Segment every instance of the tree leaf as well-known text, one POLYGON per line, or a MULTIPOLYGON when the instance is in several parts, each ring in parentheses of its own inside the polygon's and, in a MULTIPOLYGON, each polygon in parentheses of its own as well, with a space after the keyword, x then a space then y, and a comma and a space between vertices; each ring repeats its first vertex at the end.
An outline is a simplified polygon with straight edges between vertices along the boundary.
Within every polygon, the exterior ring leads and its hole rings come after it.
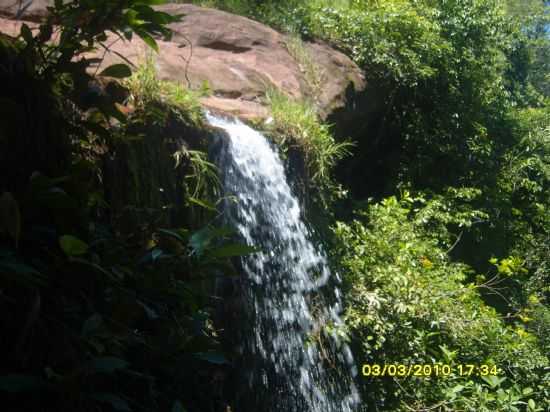
POLYGON ((25 41, 28 44, 32 43, 34 40, 32 33, 28 25, 24 24, 21 26, 20 35, 25 41))
POLYGON ((235 232, 232 228, 224 227, 214 229, 207 226, 194 233, 190 238, 189 243, 195 254, 200 255, 205 251, 210 244, 213 239, 218 238, 222 238, 229 235, 233 234, 235 232))
POLYGON ((62 249, 67 256, 77 256, 84 255, 88 250, 88 245, 84 242, 76 237, 69 235, 64 235, 59 238, 59 243, 62 249))
POLYGON ((150 47, 158 53, 159 51, 158 45, 155 40, 149 33, 142 29, 136 28, 134 28, 135 33, 150 47))
POLYGON ((165 229, 159 229, 158 232, 167 236, 174 238, 183 243, 187 243, 187 231, 184 229, 171 230, 165 229))
POLYGON ((123 78, 128 77, 132 75, 132 72, 129 66, 123 63, 118 63, 120 64, 114 64, 110 66, 103 70, 100 74, 100 76, 105 76, 117 78, 123 78))
POLYGON ((5 192, 0 198, 0 230, 3 229, 14 239, 16 247, 17 248, 19 241, 21 229, 21 217, 19 207, 17 202, 11 193, 5 192))
POLYGON ((506 378, 504 377, 500 378, 496 376, 490 375, 486 375, 488 376, 481 376, 481 379, 487 383, 491 388, 497 388, 502 382, 506 380, 506 378))

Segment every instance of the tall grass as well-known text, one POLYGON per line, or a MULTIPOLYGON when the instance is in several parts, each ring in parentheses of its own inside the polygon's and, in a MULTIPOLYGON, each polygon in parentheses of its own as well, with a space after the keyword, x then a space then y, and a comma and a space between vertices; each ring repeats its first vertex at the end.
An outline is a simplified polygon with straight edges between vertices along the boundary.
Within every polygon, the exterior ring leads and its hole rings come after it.
POLYGON ((133 73, 132 76, 125 80, 124 85, 129 89, 131 102, 135 107, 142 108, 149 103, 155 101, 162 102, 178 109, 195 124, 199 124, 203 118, 201 106, 199 102, 200 93, 189 89, 181 84, 170 81, 159 80, 155 60, 153 54, 148 52, 144 57, 142 62, 133 73))
POLYGON ((322 68, 317 64, 316 64, 310 51, 306 47, 300 36, 291 33, 286 42, 286 47, 289 53, 295 60, 303 74, 310 89, 311 95, 316 103, 318 103, 322 91, 322 87, 325 80, 325 74, 322 68))
POLYGON ((267 94, 267 98, 273 118, 272 127, 275 131, 282 146, 297 146, 304 152, 309 172, 313 182, 325 186, 331 186, 330 172, 338 161, 350 154, 348 149, 353 145, 348 142, 337 143, 331 134, 329 126, 320 122, 314 105, 305 101, 293 100, 281 92, 271 88, 267 94))
MULTIPOLYGON (((200 126, 204 119, 202 108, 199 102, 202 93, 187 88, 181 84, 169 81, 159 80, 156 67, 156 63, 153 55, 149 53, 145 57, 142 63, 125 82, 125 86, 129 89, 131 102, 136 108, 145 112, 152 110, 150 104, 156 102, 161 102, 176 110, 195 125, 200 126)), ((195 199, 206 199, 216 194, 220 184, 217 167, 207 160, 207 154, 201 151, 190 150, 183 146, 173 154, 176 169, 180 164, 185 164, 191 169, 186 178, 190 196, 195 199)))

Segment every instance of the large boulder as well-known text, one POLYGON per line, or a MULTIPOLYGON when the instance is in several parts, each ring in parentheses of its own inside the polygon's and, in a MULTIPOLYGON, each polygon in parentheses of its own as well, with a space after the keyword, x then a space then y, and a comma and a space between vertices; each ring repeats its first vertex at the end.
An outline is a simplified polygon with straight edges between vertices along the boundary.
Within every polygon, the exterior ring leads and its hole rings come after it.
POLYGON ((0 0, 0 16, 12 19, 24 19, 28 21, 38 21, 44 18, 47 14, 46 8, 53 3, 53 1, 47 0, 0 0))
MULTIPOLYGON (((268 88, 274 87, 295 98, 309 98, 317 102, 321 117, 326 118, 338 113, 339 117, 346 118, 348 100, 358 91, 363 90, 365 83, 360 69, 345 55, 320 42, 304 42, 303 47, 322 82, 313 88, 307 72, 288 50, 288 37, 258 22, 222 11, 185 4, 168 4, 158 8, 171 14, 184 14, 182 21, 171 25, 174 35, 171 41, 158 40, 160 52, 155 56, 160 79, 180 82, 197 89, 206 83, 213 92, 211 96, 201 99, 204 106, 245 118, 267 117, 268 113, 263 98, 268 88)), ((120 54, 137 65, 143 60, 147 51, 146 45, 137 37, 128 42, 119 41, 113 36, 112 51, 106 54, 102 67, 121 61, 120 54)), ((12 6, 16 0, 0 0, 0 14, 13 17, 21 7, 12 6)), ((0 20, 0 31, 13 35, 19 31, 19 22, 0 20)), ((42 0, 32 4, 22 16, 31 11, 31 17, 41 16, 48 1, 42 0)), ((24 4, 30 0, 21 0, 24 4)))

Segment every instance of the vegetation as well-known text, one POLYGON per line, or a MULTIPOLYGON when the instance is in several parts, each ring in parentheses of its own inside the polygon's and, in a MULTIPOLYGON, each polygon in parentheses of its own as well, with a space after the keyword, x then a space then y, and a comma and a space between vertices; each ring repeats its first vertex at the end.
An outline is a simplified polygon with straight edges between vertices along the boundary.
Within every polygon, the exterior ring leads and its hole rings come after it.
POLYGON ((314 104, 303 101, 296 101, 279 91, 273 89, 268 92, 267 98, 273 120, 270 126, 278 144, 285 148, 296 146, 302 151, 312 183, 322 188, 335 189, 330 172, 338 161, 349 154, 350 144, 346 142, 340 143, 335 142, 328 126, 319 122, 314 104))
POLYGON ((0 135, 2 170, 0 190, 0 324, 2 328, 0 374, 2 411, 195 410, 200 407, 221 408, 224 404, 221 391, 216 395, 208 388, 214 376, 222 376, 229 365, 214 318, 217 300, 211 295, 216 279, 236 273, 229 259, 251 251, 231 241, 232 230, 214 225, 215 209, 209 203, 217 192, 217 170, 206 158, 200 110, 195 96, 183 87, 156 80, 151 60, 133 72, 123 63, 102 70, 103 77, 124 78, 125 88, 93 76, 87 69, 98 61, 81 57, 93 47, 106 47, 107 31, 129 38, 135 33, 156 50, 154 35, 170 33, 164 26, 177 18, 151 9, 148 1, 100 2, 77 1, 65 4, 56 2, 47 21, 34 34, 25 24, 18 39, 0 38, 1 80, 6 86, 0 93, 2 120, 0 135), (179 133, 188 141, 169 141, 168 133, 179 133), (55 31, 59 42, 48 42, 55 31))
MULTIPOLYGON (((519 312, 504 319, 480 298, 480 293, 497 292, 505 270, 501 267, 488 278, 475 274, 463 263, 450 261, 448 251, 455 241, 444 227, 450 223, 468 227, 487 216, 478 211, 468 209, 465 204, 480 194, 477 190, 463 189, 458 191, 450 190, 444 196, 412 198, 406 191, 401 198, 391 197, 370 206, 350 223, 337 223, 335 232, 348 287, 348 308, 346 319, 350 335, 357 346, 355 351, 358 364, 416 365, 449 365, 452 369, 446 372, 439 371, 439 376, 407 376, 391 379, 369 376, 362 380, 366 403, 372 408, 382 404, 385 410, 424 410, 431 406, 443 411, 503 411, 522 410, 526 404, 529 410, 546 410, 548 395, 548 377, 543 378, 548 362, 543 349, 529 326, 529 319, 519 312), (486 365, 489 373, 494 366, 494 372, 482 376, 465 373, 461 365, 486 365)), ((518 270, 511 261, 508 267, 510 271, 518 270)))
MULTIPOLYGON (((330 218, 331 235, 326 239, 334 266, 343 276, 346 331, 357 365, 451 365, 447 376, 358 376, 365 409, 384 411, 550 411, 550 47, 548 2, 533 0, 202 0, 194 2, 252 17, 289 33, 287 48, 306 74, 314 98, 309 102, 295 101, 274 90, 266 96, 273 118, 267 130, 286 152, 297 150, 303 158, 310 187, 321 192, 322 207, 330 218), (308 56, 302 42, 319 37, 348 54, 364 71, 368 85, 364 98, 376 101, 354 126, 343 138, 318 120, 315 97, 322 91, 323 75, 308 56), (460 366, 487 366, 487 373, 462 373, 460 366)), ((155 51, 155 37, 171 35, 165 25, 179 18, 151 9, 153 0, 55 2, 49 17, 36 31, 24 26, 18 39, 0 38, 0 269, 0 336, 2 410, 68 410, 225 411, 235 394, 225 377, 234 372, 231 349, 214 313, 220 298, 212 294, 220 277, 238 273, 230 260, 252 250, 232 241, 231 229, 217 226, 218 179, 215 167, 208 161, 197 91, 157 79, 151 55, 136 69, 122 63, 105 69, 103 76, 124 79, 107 85, 89 69, 99 61, 82 58, 93 47, 106 48, 108 31, 127 39, 137 34, 155 51), (122 86, 122 99, 110 89, 122 86)))
POLYGON ((143 57, 143 62, 133 71, 131 76, 125 79, 124 83, 130 94, 130 103, 138 107, 143 107, 152 102, 162 102, 170 106, 178 109, 182 114, 186 115, 193 124, 199 125, 202 119, 202 111, 199 101, 200 93, 189 89, 180 84, 168 81, 163 81, 158 79, 157 74, 155 56, 150 52, 143 57))
POLYGON ((421 1, 403 0, 379 1, 217 1, 207 3, 255 18, 302 38, 320 37, 343 50, 363 68, 369 84, 365 97, 378 96, 381 104, 349 133, 354 145, 336 168, 336 181, 351 189, 348 200, 332 205, 341 221, 335 223, 332 245, 336 261, 344 275, 348 331, 358 363, 396 364, 467 363, 498 365, 502 370, 497 377, 457 376, 446 378, 364 378, 363 397, 372 410, 485 410, 489 411, 548 410, 548 404, 549 266, 549 178, 550 128, 548 56, 550 49, 548 4, 542 1, 452 0, 421 1))

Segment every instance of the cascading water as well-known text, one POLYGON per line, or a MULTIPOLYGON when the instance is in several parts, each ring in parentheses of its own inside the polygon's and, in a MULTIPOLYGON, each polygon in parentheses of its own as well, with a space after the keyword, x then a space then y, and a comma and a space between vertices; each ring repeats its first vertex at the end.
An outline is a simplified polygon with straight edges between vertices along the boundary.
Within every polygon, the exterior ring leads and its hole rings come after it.
POLYGON ((243 339, 241 350, 248 377, 249 392, 254 394, 246 410, 257 412, 349 412, 357 409, 359 398, 351 376, 357 373, 349 347, 337 337, 336 330, 343 325, 339 315, 341 308, 338 288, 331 286, 332 281, 325 256, 311 242, 311 234, 301 216, 301 209, 286 180, 284 168, 280 159, 263 135, 237 120, 226 120, 207 113, 209 123, 226 131, 230 138, 223 141, 218 158, 226 197, 234 197, 226 202, 224 211, 227 218, 247 244, 259 248, 259 252, 243 258, 242 265, 248 281, 243 291, 243 298, 250 330, 243 339))

